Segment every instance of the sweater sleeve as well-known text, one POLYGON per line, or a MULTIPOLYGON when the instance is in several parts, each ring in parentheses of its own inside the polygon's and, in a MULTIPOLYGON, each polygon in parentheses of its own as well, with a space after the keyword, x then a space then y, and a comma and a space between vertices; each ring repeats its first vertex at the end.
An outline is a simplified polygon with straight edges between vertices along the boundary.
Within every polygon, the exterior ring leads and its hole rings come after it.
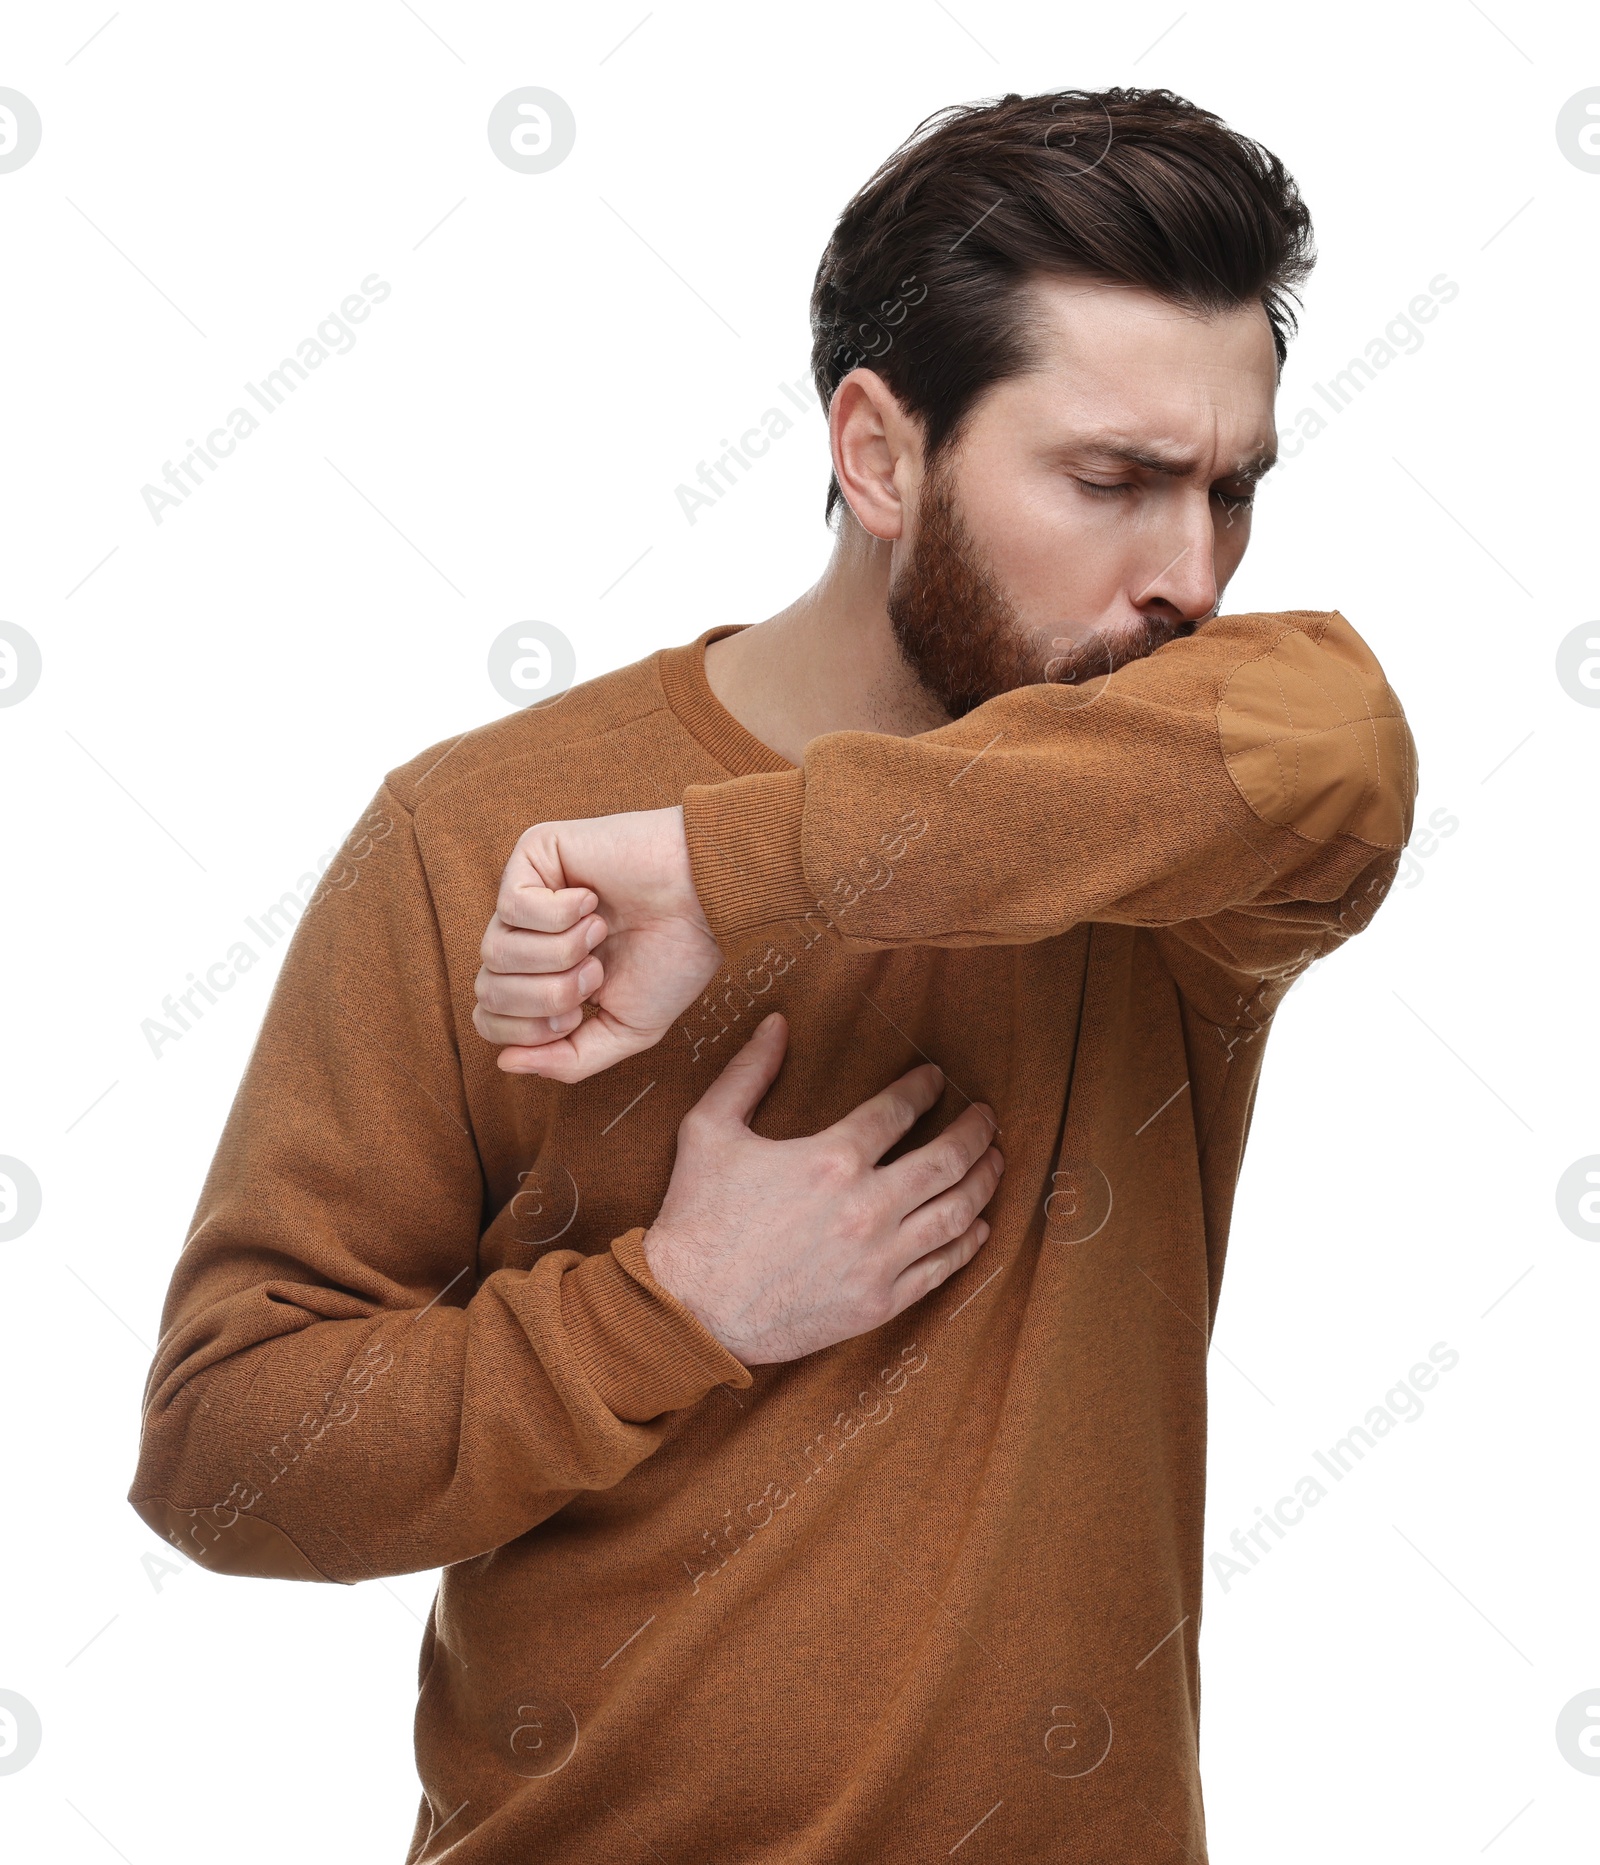
POLYGON ((143 1520, 202 1564, 230 1573, 340 1582, 423 1569, 481 1555, 526 1533, 581 1491, 613 1486, 663 1441, 666 1413, 694 1404, 719 1383, 749 1386, 751 1374, 651 1276, 637 1229, 595 1254, 552 1249, 529 1268, 476 1271, 486 1191, 460 1070, 443 949, 409 815, 385 787, 300 918, 172 1279, 145 1398, 139 1459, 129 1499, 143 1520))
POLYGON ((1221 617, 1084 686, 1028 685, 996 697, 947 727, 913 737, 839 731, 812 740, 799 769, 689 788, 683 808, 697 892, 720 941, 820 913, 838 938, 861 948, 1033 942, 1093 920, 1151 928, 1179 984, 1208 1015, 1231 1020, 1243 983, 1271 981, 1281 992, 1299 971, 1365 924, 1391 884, 1410 826, 1416 790, 1416 752, 1401 709, 1371 651, 1341 614, 1298 612, 1221 617))

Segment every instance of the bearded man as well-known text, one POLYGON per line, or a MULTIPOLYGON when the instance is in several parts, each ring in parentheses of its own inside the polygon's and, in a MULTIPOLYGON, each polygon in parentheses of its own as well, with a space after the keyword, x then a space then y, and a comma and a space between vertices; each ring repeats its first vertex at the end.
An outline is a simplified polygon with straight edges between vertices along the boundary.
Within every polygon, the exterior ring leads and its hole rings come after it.
POLYGON ((817 585, 756 626, 727 622, 396 769, 296 934, 172 1283, 132 1499, 144 1518, 219 1571, 341 1581, 443 1567, 423 1646, 416 1734, 423 1797, 409 1861, 826 1861, 1064 1857, 1089 1865, 1174 1865, 1206 1856, 1197 1756, 1206 1368, 1235 1187, 1272 1013, 1299 972, 1365 926, 1393 880, 1417 789, 1412 739, 1374 656, 1339 613, 1220 614, 1275 447, 1273 398, 1311 248, 1309 214, 1276 157, 1167 92, 1021 95, 939 113, 889 159, 840 216, 812 294, 813 374, 830 423, 833 555, 817 585))

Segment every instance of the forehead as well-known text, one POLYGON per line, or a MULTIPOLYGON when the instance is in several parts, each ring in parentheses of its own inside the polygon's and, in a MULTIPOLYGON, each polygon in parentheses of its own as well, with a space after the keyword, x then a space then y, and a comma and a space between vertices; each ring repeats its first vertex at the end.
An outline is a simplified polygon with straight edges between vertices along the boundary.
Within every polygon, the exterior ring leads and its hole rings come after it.
POLYGON ((1166 301, 1149 291, 1091 280, 1042 278, 1023 287, 1037 355, 1034 369, 993 386, 985 412, 1042 438, 1061 439, 1065 430, 1110 429, 1137 438, 1193 444, 1202 441, 1244 453, 1266 446, 1272 438, 1277 362, 1271 327, 1259 303, 1204 315, 1166 301))

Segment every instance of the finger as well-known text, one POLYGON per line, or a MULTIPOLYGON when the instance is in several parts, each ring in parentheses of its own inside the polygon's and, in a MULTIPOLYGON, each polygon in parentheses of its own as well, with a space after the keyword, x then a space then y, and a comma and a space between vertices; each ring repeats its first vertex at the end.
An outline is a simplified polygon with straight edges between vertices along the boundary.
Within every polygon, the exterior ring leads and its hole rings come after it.
POLYGON ((569 929, 555 934, 512 927, 497 917, 489 922, 480 947, 480 959, 486 970, 507 974, 526 974, 561 971, 575 966, 607 937, 608 925, 596 914, 585 914, 569 929))
POLYGON ((881 1169, 881 1185, 903 1216, 961 1180, 988 1147, 996 1125, 991 1110, 984 1104, 974 1104, 963 1111, 938 1136, 881 1169))
POLYGON ((535 1047, 515 1045, 502 1049, 496 1061, 504 1072, 531 1074, 564 1083, 575 1083, 600 1072, 657 1043, 666 1029, 640 1032, 622 1024, 605 1011, 583 1019, 570 1036, 535 1047))
POLYGON ((483 1011, 482 1006, 475 1008, 472 1019, 475 1030, 487 1042, 496 1047, 512 1046, 527 1047, 542 1046, 575 1030, 583 1020, 583 1012, 580 1008, 551 1017, 498 1017, 483 1011))
POLYGON ((779 1072, 786 1050, 789 1028, 781 1013, 773 1012, 762 1020, 743 1047, 735 1054, 691 1110, 691 1114, 747 1123, 779 1072))
POLYGON ((508 925, 546 933, 566 931, 584 915, 595 910, 599 902, 592 888, 561 886, 559 875, 551 874, 557 885, 551 886, 519 851, 508 865, 501 882, 496 905, 496 916, 508 925))
POLYGON ((908 1072, 860 1105, 826 1131, 860 1149, 867 1162, 874 1165, 939 1098, 945 1078, 937 1065, 929 1063, 908 1072))
POLYGON ((990 1225, 980 1218, 966 1229, 960 1236, 917 1259, 900 1272, 891 1286, 891 1319, 931 1292, 972 1259, 990 1235, 990 1225))
POLYGON ((902 1220, 893 1245, 897 1260, 905 1265, 967 1231, 993 1196, 1004 1170, 1005 1161, 997 1148, 990 1146, 955 1185, 920 1205, 902 1220))
POLYGON ((577 1008, 604 983, 605 969, 599 957, 591 957, 571 970, 533 975, 503 974, 480 968, 475 983, 476 1006, 488 1015, 504 1017, 547 1017, 564 1014, 577 1008))

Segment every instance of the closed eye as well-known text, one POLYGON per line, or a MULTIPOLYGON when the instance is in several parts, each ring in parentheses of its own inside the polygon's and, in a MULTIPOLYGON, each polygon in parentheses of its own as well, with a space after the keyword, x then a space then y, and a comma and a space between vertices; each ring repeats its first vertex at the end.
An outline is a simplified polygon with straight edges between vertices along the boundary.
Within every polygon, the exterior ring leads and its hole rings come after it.
MULTIPOLYGON (((1085 478, 1081 475, 1073 475, 1075 482, 1093 497, 1112 498, 1135 491, 1137 487, 1134 482, 1103 482, 1085 478)), ((1231 514, 1248 510, 1255 502, 1255 488, 1253 484, 1249 489, 1242 491, 1229 491, 1219 487, 1212 488, 1212 495, 1231 514)))

